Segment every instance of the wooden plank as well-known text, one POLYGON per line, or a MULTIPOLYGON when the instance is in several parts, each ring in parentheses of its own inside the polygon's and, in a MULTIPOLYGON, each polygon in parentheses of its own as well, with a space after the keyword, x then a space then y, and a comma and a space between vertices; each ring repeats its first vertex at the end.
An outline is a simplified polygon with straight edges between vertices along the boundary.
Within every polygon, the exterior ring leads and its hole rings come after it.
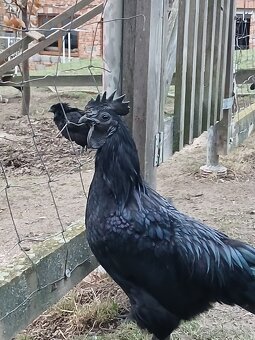
POLYGON ((188 27, 189 17, 190 1, 180 0, 179 3, 179 17, 182 20, 178 20, 177 48, 176 65, 175 95, 174 125, 174 142, 173 148, 175 152, 183 148, 184 142, 184 128, 185 106, 186 82, 187 61, 188 55, 188 27))
MULTIPOLYGON (((126 123, 131 131, 133 130, 133 106, 134 76, 135 52, 135 40, 137 20, 142 20, 142 18, 138 18, 136 19, 128 20, 124 20, 123 25, 123 34, 122 38, 123 42, 122 47, 122 92, 126 94, 127 98, 130 102, 131 109, 129 114, 124 118, 126 123)), ((123 17, 133 17, 137 14, 136 9, 137 0, 123 0, 123 17)))
POLYGON ((161 59, 162 66, 160 70, 161 75, 160 76, 160 84, 161 88, 160 93, 161 93, 160 100, 159 121, 159 130, 162 131, 164 130, 164 111, 165 103, 167 96, 168 88, 166 88, 167 79, 168 77, 166 63, 167 65, 167 60, 168 54, 167 47, 169 32, 170 34, 172 33, 168 31, 169 27, 169 19, 168 17, 170 9, 169 6, 169 0, 163 0, 163 16, 162 37, 161 59))
POLYGON ((62 27, 62 29, 55 32, 50 35, 44 40, 31 47, 27 49, 22 53, 0 66, 0 77, 7 71, 12 68, 18 65, 23 61, 27 59, 33 55, 39 52, 54 42, 60 37, 64 36, 66 34, 65 30, 69 29, 71 27, 72 29, 76 28, 80 26, 102 12, 103 8, 103 3, 94 8, 90 11, 82 15, 75 19, 71 22, 62 27))
MULTIPOLYGON (((30 76, 30 86, 35 87, 39 87, 56 86, 60 87, 65 86, 70 87, 70 86, 74 87, 91 86, 102 86, 102 76, 100 75, 58 75, 59 76, 52 75, 48 75, 44 77, 30 76)), ((21 76, 15 76, 12 81, 0 81, 0 86, 21 86, 24 84, 21 76)))
POLYGON ((40 32, 34 31, 27 31, 29 32, 25 32, 26 36, 28 36, 30 38, 39 42, 45 39, 45 35, 41 34, 40 32))
MULTIPOLYGON (((233 123, 237 123, 241 120, 245 118, 252 113, 255 112, 255 103, 253 104, 252 104, 246 108, 238 112, 238 114, 235 114, 235 115, 232 121, 233 123)), ((254 123, 255 125, 255 122, 254 123)))
MULTIPOLYGON (((70 7, 60 14, 48 21, 39 28, 42 29, 49 29, 53 27, 57 27, 60 23, 71 17, 78 11, 79 11, 92 2, 94 0, 81 0, 81 1, 77 3, 70 7)), ((6 60, 9 56, 21 50, 23 42, 25 41, 26 45, 33 41, 33 39, 29 37, 27 37, 23 39, 18 41, 17 42, 6 49, 0 54, 0 63, 1 63, 6 60)))
POLYGON ((193 136, 198 137, 202 132, 202 120, 203 110, 204 88, 205 59, 206 55, 206 41, 207 27, 208 5, 208 0, 203 0, 205 1, 200 1, 199 12, 198 36, 197 55, 197 65, 200 65, 196 69, 196 75, 195 96, 194 119, 194 123, 193 136))
MULTIPOLYGON (((233 96, 233 61, 234 49, 235 43, 234 45, 235 33, 235 23, 236 3, 231 1, 230 4, 229 27, 229 31, 227 45, 228 45, 227 50, 227 62, 225 87, 224 94, 224 98, 229 98, 233 96)), ((226 155, 229 150, 229 144, 231 132, 230 130, 231 126, 232 114, 232 107, 227 109, 223 110, 223 119, 219 122, 218 127, 217 136, 218 134, 218 141, 217 145, 218 149, 218 154, 222 154, 226 155)))
POLYGON ((224 5, 223 4, 224 0, 217 0, 216 21, 217 23, 215 27, 215 34, 214 49, 213 66, 212 89, 212 100, 211 107, 210 124, 213 125, 216 123, 218 115, 218 106, 219 90, 220 72, 222 60, 221 59, 222 47, 224 46, 221 46, 227 42, 223 41, 222 42, 223 30, 222 32, 223 24, 223 9, 224 5))
POLYGON ((34 246, 24 254, 15 257, 12 262, 0 267, 0 302, 1 306, 0 313, 0 340, 6 340, 14 339, 17 333, 23 330, 37 317, 54 304, 92 271, 97 268, 98 264, 88 244, 84 225, 77 223, 63 233, 63 236, 59 234, 34 246))
POLYGON ((217 116, 217 120, 220 121, 223 117, 223 108, 224 88, 226 79, 227 57, 228 47, 227 40, 228 42, 229 28, 230 4, 229 1, 225 1, 222 5, 223 11, 223 24, 222 29, 223 33, 221 49, 221 57, 220 55, 221 62, 220 73, 219 92, 217 110, 218 114, 217 116))
POLYGON ((163 132, 163 149, 160 155, 159 162, 164 162, 172 155, 173 151, 173 118, 169 119, 165 119, 165 104, 170 85, 172 81, 173 76, 176 66, 176 58, 177 38, 178 16, 179 0, 164 0, 164 7, 162 47, 162 54, 161 81, 161 88, 160 109, 159 126, 159 130, 163 132))
POLYGON ((166 118, 164 124, 164 134, 163 149, 163 153, 162 158, 163 156, 163 162, 167 161, 172 155, 173 153, 173 116, 166 118))
POLYGON ((167 95, 169 87, 172 82, 172 80, 176 66, 176 60, 177 40, 178 20, 178 16, 179 0, 173 0, 170 8, 170 16, 169 12, 165 13, 165 16, 169 16, 168 20, 165 19, 167 23, 164 28, 166 37, 165 38, 166 49, 165 56, 165 65, 163 69, 165 74, 164 79, 165 84, 164 89, 165 95, 167 95))
MULTIPOLYGON (((145 179, 152 187, 156 187, 156 169, 153 164, 154 158, 154 148, 155 138, 158 131, 158 125, 160 102, 160 81, 161 53, 155 53, 155 51, 161 51, 162 41, 162 32, 163 0, 156 1, 152 0, 137 0, 131 3, 136 12, 132 15, 144 15, 146 21, 140 16, 135 19, 136 23, 135 30, 134 27, 125 32, 126 27, 124 24, 123 51, 130 49, 128 57, 123 58, 123 63, 132 61, 131 69, 133 69, 132 76, 127 75, 123 72, 123 89, 128 89, 130 98, 132 98, 131 107, 131 111, 133 111, 133 136, 135 140, 138 151, 140 161, 141 169, 145 179)), ((129 0, 123 7, 131 6, 129 0)), ((127 70, 127 65, 123 65, 123 69, 127 70)))
POLYGON ((188 47, 189 55, 187 61, 186 86, 185 109, 184 134, 184 144, 191 144, 193 140, 194 115, 195 97, 196 76, 197 58, 198 31, 199 13, 199 0, 190 0, 189 23, 189 27, 188 31, 189 33, 188 43, 188 47))
POLYGON ((254 82, 255 76, 255 68, 253 68, 249 69, 237 70, 235 74, 235 80, 237 84, 243 84, 244 82, 248 84, 250 84, 254 82), (252 78, 253 76, 253 80, 252 78))
POLYGON ((243 111, 242 114, 242 118, 238 119, 238 121, 236 121, 232 122, 232 126, 231 128, 232 132, 231 137, 231 144, 229 145, 230 151, 244 142, 246 138, 248 138, 255 129, 255 108, 253 105, 253 110, 243 115, 243 111))
POLYGON ((204 84, 205 86, 203 106, 203 112, 202 127, 203 131, 208 130, 210 125, 211 109, 212 95, 213 87, 212 89, 213 69, 214 54, 215 42, 216 12, 217 8, 217 1, 212 1, 208 0, 208 5, 207 30, 206 45, 206 54, 205 69, 204 84))
POLYGON ((103 83, 104 91, 107 91, 107 93, 111 93, 117 88, 117 94, 121 95, 121 71, 122 45, 122 28, 123 20, 114 20, 122 17, 123 13, 123 1, 121 0, 117 2, 114 0, 108 0, 105 2, 104 13, 104 18, 103 41, 103 52, 104 68, 111 72, 105 71, 103 73, 103 83))

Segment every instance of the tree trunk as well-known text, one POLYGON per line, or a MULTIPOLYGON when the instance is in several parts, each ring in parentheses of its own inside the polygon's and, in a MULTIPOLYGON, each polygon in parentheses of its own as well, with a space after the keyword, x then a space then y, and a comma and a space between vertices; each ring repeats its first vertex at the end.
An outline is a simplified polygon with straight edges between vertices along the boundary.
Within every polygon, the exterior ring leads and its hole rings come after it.
MULTIPOLYGON (((22 93, 22 115, 25 115, 29 113, 30 99, 30 94, 29 73, 29 60, 27 59, 22 62, 22 72, 23 82, 25 82, 22 93)), ((23 3, 22 15, 22 19, 25 24, 26 28, 28 28, 28 17, 27 4, 27 0, 24 0, 23 3)), ((23 43, 22 50, 23 51, 28 48, 28 44, 23 43)), ((22 38, 26 36, 24 29, 22 33, 22 38)))

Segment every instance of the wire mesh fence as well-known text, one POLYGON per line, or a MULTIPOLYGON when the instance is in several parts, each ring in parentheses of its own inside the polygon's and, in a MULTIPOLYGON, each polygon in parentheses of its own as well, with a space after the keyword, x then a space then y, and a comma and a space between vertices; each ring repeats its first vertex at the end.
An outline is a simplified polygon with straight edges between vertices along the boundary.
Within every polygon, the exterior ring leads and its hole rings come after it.
MULTIPOLYGON (((18 259, 22 257, 28 260, 35 273, 35 280, 34 289, 29 290, 6 308, 0 312, 0 322, 8 320, 18 312, 22 312, 34 297, 44 293, 47 288, 54 292, 57 284, 71 276, 72 272, 85 263, 94 263, 86 254, 90 253, 85 249, 82 263, 76 261, 70 266, 74 254, 68 245, 67 235, 77 221, 79 226, 83 225, 85 206, 89 185, 93 175, 93 165, 94 152, 87 152, 81 153, 79 147, 72 141, 60 137, 62 130, 66 129, 70 140, 69 123, 67 113, 64 105, 67 101, 72 106, 83 110, 90 97, 102 91, 102 86, 98 84, 96 77, 104 72, 112 72, 102 55, 102 37, 104 26, 113 21, 132 20, 137 17, 144 22, 146 18, 142 15, 126 18, 120 17, 107 20, 104 16, 108 1, 85 1, 89 5, 77 12, 78 7, 81 1, 76 0, 72 2, 73 10, 68 20, 64 23, 68 28, 51 27, 43 30, 32 22, 33 16, 29 11, 26 32, 39 32, 46 36, 62 30, 63 36, 41 53, 30 59, 30 76, 34 77, 27 81, 21 66, 19 70, 22 80, 20 85, 25 87, 27 83, 50 76, 56 80, 60 75, 90 75, 93 81, 91 86, 87 87, 58 86, 55 82, 47 88, 39 88, 31 87, 31 104, 29 108, 23 91, 10 88, 1 87, 3 95, 9 98, 2 106, 2 112, 0 116, 0 216, 1 220, 0 231, 0 261, 6 268, 11 267, 11 263, 18 263, 18 259), (54 280, 41 272, 38 266, 38 261, 31 250, 37 245, 45 241, 55 241, 56 237, 64 250, 56 264, 56 268, 52 268, 54 280), (66 122, 60 132, 54 124, 52 113, 48 112, 51 104, 61 103, 66 122), (74 28, 77 15, 88 12, 100 4, 104 3, 101 13, 84 24, 74 28), (75 51, 72 47, 71 35, 83 35, 86 39, 87 47, 79 38, 79 49, 85 51, 86 59, 78 58, 75 51), (48 65, 36 61, 40 55, 46 56, 48 65), (21 101, 25 106, 27 115, 22 116, 20 112, 21 101)), ((22 28, 12 27, 15 36, 21 36, 22 28)), ((0 25, 4 29, 11 29, 3 21, 0 25)), ((21 46, 15 56, 25 53, 21 46)), ((0 287, 4 281, 4 275, 0 276, 0 287)), ((8 84, 16 86, 14 80, 10 79, 8 84)), ((35 0, 31 0, 29 7, 33 7, 35 0)), ((12 8, 11 13, 9 18, 13 17, 12 8)))
MULTIPOLYGON (((46 89, 33 89, 31 100, 31 109, 27 106, 27 116, 19 116, 20 97, 24 101, 22 90, 18 96, 14 89, 14 95, 10 97, 9 90, 1 91, 9 97, 9 102, 3 105, 0 116, 2 128, 0 132, 0 144, 1 148, 0 159, 0 216, 1 220, 0 233, 0 262, 6 266, 18 256, 22 254, 27 257, 36 271, 38 270, 29 251, 33 245, 52 238, 57 235, 62 238, 62 244, 67 245, 65 233, 71 226, 73 222, 81 221, 83 224, 85 204, 89 185, 93 172, 93 154, 86 152, 82 155, 74 142, 61 139, 60 134, 53 122, 53 118, 47 111, 51 104, 68 101, 82 110, 92 93, 98 93, 102 89, 96 84, 90 88, 87 95, 82 88, 74 93, 70 87, 65 89, 53 86, 50 91, 46 89)), ((47 73, 57 77, 61 72, 65 73, 94 74, 102 73, 103 67, 102 57, 95 57, 94 49, 96 42, 96 37, 101 34, 102 26, 102 14, 89 21, 81 28, 77 28, 76 32, 90 32, 91 51, 87 62, 77 61, 73 58, 69 58, 70 62, 65 64, 64 71, 61 67, 64 60, 62 48, 55 57, 55 66, 43 69, 43 75, 37 73, 39 79, 47 73), (93 64, 95 59, 95 68, 93 64)), ((62 273, 53 283, 37 273, 37 286, 34 291, 15 303, 15 307, 0 316, 0 321, 4 320, 23 306, 36 294, 42 289, 71 275, 70 269, 66 266, 69 254, 68 247, 66 246, 65 256, 61 259, 62 273)), ((69 21, 69 28, 61 40, 61 45, 64 46, 66 38, 70 40, 70 32, 74 32, 71 25, 75 19, 76 7, 79 0, 75 0, 73 13, 69 21)), ((67 123, 65 127, 68 133, 68 120, 64 107, 62 106, 67 123)), ((30 26, 30 16, 28 16, 29 25, 27 30, 36 28, 30 26)), ((20 72, 24 83, 24 75, 21 67, 20 72)), ((90 8, 99 4, 94 1, 90 8)), ((24 50, 20 50, 21 55, 24 50)))

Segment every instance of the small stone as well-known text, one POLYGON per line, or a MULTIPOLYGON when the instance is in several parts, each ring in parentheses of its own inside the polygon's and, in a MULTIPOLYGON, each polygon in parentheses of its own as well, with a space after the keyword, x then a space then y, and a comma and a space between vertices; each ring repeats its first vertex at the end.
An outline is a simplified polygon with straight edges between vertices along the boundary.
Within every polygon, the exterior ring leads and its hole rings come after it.
POLYGON ((23 246, 22 249, 24 251, 29 251, 31 248, 27 246, 23 246))

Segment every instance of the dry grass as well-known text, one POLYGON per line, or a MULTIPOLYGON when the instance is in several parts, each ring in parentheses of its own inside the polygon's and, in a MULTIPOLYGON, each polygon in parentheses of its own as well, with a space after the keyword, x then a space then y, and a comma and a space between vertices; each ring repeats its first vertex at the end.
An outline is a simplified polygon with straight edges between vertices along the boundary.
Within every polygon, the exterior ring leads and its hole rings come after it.
MULTIPOLYGON (((16 337, 16 340, 108 340, 150 340, 151 336, 137 327, 134 323, 124 321, 128 310, 128 304, 126 296, 108 276, 95 275, 90 282, 83 281, 56 305, 33 322, 26 331, 16 337)), ((189 322, 183 323, 172 335, 172 340, 250 340, 254 339, 254 327, 252 315, 242 310, 237 307, 233 308, 220 305, 216 305, 214 309, 189 322), (238 322, 242 319, 242 323, 238 322)))
POLYGON ((99 334, 106 331, 111 332, 118 326, 128 312, 128 305, 127 298, 116 284, 107 276, 98 275, 94 275, 88 280, 82 282, 48 311, 44 313, 37 319, 21 334, 15 340, 35 340, 69 339, 75 336, 79 336, 83 334, 99 334))

